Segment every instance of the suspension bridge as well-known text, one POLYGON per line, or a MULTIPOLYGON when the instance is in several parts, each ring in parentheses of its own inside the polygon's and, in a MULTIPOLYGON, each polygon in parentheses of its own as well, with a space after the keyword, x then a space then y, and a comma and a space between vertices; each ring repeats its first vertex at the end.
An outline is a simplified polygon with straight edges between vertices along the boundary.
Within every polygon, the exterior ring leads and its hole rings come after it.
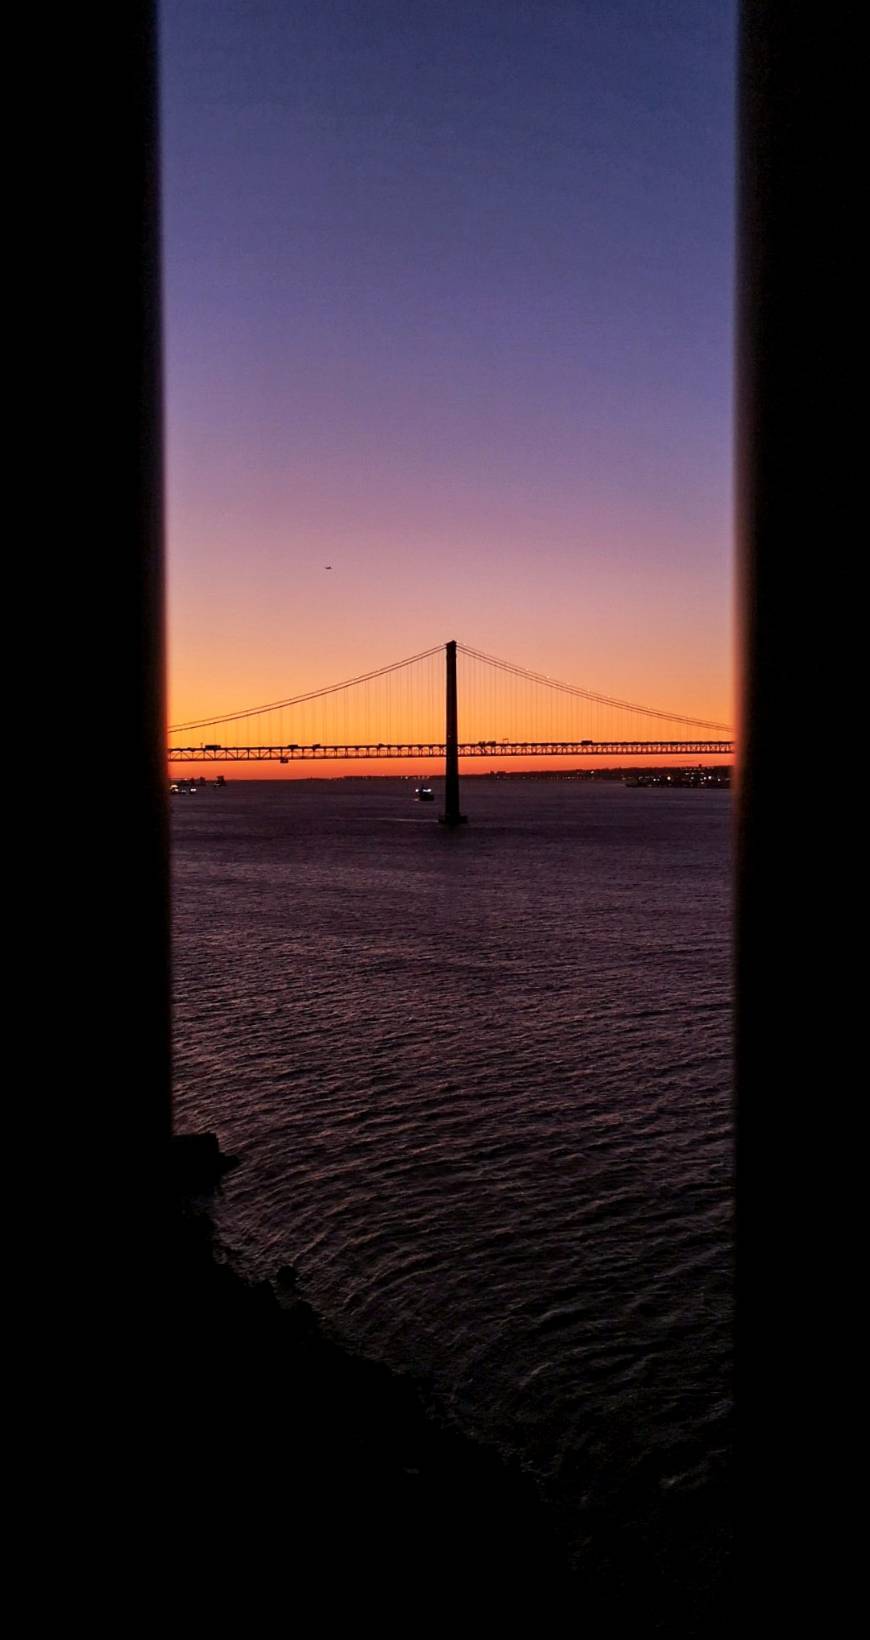
POLYGON ((361 762, 397 759, 445 761, 445 824, 460 824, 459 761, 467 758, 725 756, 734 753, 733 734, 727 725, 622 700, 540 674, 452 640, 370 672, 296 696, 170 726, 168 756, 170 763, 361 762), (459 696, 462 700, 463 739, 459 738, 459 696))

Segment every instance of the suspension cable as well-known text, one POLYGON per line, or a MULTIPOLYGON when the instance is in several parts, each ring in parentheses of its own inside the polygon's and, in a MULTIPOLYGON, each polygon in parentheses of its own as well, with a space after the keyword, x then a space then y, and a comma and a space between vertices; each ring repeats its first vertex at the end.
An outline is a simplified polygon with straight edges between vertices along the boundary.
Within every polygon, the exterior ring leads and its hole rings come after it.
POLYGON ((731 734, 730 726, 721 723, 690 717, 677 713, 643 706, 604 695, 577 685, 568 684, 482 652, 460 643, 456 646, 465 654, 515 676, 568 694, 604 705, 640 713, 646 716, 681 724, 712 729, 724 730, 731 734))
POLYGON ((347 680, 283 700, 202 719, 177 724, 168 728, 170 734, 232 722, 251 717, 263 712, 296 706, 348 688, 380 678, 401 668, 409 666, 444 650, 440 644, 415 655, 347 680))

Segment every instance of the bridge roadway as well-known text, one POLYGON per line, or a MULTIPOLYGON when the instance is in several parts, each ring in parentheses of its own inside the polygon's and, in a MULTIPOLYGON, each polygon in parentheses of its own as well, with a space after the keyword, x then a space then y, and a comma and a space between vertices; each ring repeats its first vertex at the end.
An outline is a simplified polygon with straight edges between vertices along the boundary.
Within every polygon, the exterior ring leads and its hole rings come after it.
MULTIPOLYGON (((167 755, 171 763, 191 762, 336 761, 410 759, 445 759, 445 743, 400 743, 311 745, 225 746, 216 744, 169 748, 167 755)), ((460 743, 458 749, 459 758, 528 757, 662 756, 731 755, 734 751, 734 740, 713 740, 597 741, 583 740, 578 742, 554 741, 484 741, 460 743)))

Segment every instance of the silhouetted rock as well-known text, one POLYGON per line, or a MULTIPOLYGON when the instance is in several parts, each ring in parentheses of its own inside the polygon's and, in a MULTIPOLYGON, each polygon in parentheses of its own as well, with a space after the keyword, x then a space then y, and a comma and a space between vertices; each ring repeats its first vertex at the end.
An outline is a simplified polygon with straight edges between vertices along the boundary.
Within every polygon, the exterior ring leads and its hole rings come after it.
POLYGON ((658 1545, 601 1518, 595 1542, 577 1558, 577 1522, 544 1503, 530 1476, 448 1424, 424 1382, 353 1354, 330 1334, 300 1291, 296 1271, 285 1265, 270 1282, 248 1283, 221 1260, 202 1184, 225 1171, 214 1135, 198 1135, 179 1170, 188 1191, 170 1210, 171 1379, 173 1387, 167 1494, 170 1537, 182 1545, 200 1617, 226 1616, 228 1597, 245 1618, 266 1568, 295 1570, 335 1616, 378 1623, 380 1632, 457 1627, 479 1616, 482 1625, 527 1619, 541 1632, 555 1632, 561 1606, 595 1632, 600 1624, 632 1620, 646 1635, 717 1636, 716 1568, 695 1614, 670 1576, 663 1584, 658 1545), (233 1595, 223 1586, 229 1565, 233 1595))
POLYGON ((169 1162, 170 1189, 178 1199, 192 1198, 209 1194, 216 1189, 225 1173, 238 1165, 238 1158, 222 1153, 216 1135, 210 1132, 206 1133, 174 1135, 170 1141, 169 1162))

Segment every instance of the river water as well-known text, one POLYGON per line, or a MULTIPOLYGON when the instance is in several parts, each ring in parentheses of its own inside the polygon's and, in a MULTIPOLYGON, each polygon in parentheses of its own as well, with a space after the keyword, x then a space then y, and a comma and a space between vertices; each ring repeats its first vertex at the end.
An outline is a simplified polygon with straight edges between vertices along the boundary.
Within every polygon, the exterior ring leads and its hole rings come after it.
POLYGON ((436 825, 437 806, 413 802, 414 781, 235 782, 173 799, 176 1126, 213 1129, 244 1165, 227 1177, 217 1215, 219 1234, 238 1269, 260 1276, 292 1263, 305 1293, 335 1332, 366 1354, 429 1376, 441 1408, 469 1433, 520 1457, 576 1521, 576 1540, 622 1497, 651 1520, 678 1497, 701 1506, 723 1482, 730 1438, 732 1180, 730 799, 728 792, 563 782, 466 780, 462 794, 471 824, 452 834, 436 825))

